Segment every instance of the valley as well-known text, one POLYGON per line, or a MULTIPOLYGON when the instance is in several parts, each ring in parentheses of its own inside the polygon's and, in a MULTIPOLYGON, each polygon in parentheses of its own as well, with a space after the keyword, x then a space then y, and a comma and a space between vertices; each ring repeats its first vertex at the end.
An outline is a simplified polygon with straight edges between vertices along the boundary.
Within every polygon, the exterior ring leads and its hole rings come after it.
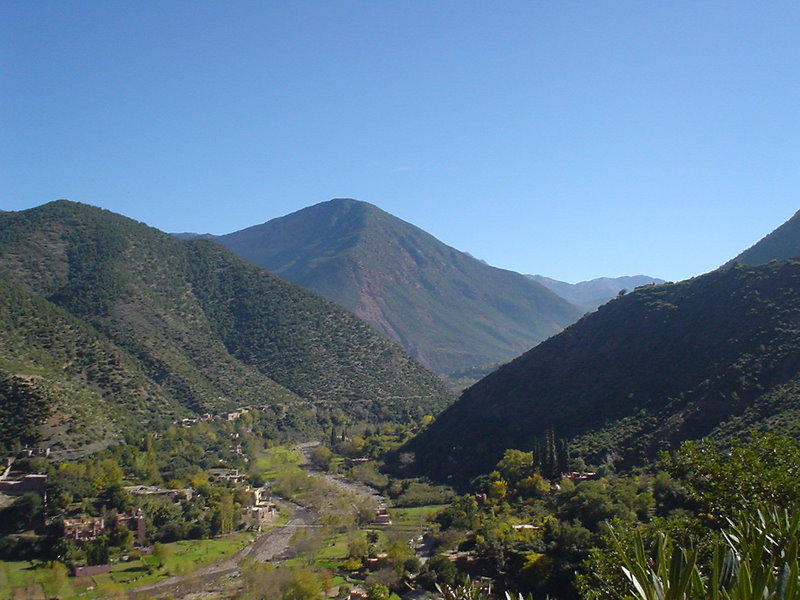
POLYGON ((721 578, 719 556, 734 556, 741 573, 757 573, 766 598, 796 574, 800 463, 800 262, 791 257, 795 218, 746 252, 753 264, 735 260, 710 273, 677 283, 647 282, 631 290, 611 291, 636 279, 596 280, 570 290, 591 300, 599 288, 614 296, 580 318, 574 306, 522 275, 493 270, 366 203, 333 200, 267 226, 239 236, 262 251, 268 239, 311 245, 304 263, 290 245, 278 254, 302 272, 341 273, 319 257, 337 248, 385 280, 366 279, 388 302, 413 308, 410 328, 435 340, 433 323, 463 322, 480 323, 490 337, 452 337, 440 355, 429 354, 402 332, 398 313, 380 312, 392 327, 381 332, 333 302, 248 262, 212 239, 180 239, 95 207, 61 201, 19 213, 0 213, 0 447, 6 460, 0 488, 0 599, 189 598, 252 600, 542 598, 562 600, 647 600, 646 586, 687 585, 687 597, 747 598, 753 583, 743 575, 721 578), (515 318, 535 319, 543 337, 522 335, 502 351, 518 353, 454 397, 452 385, 407 354, 404 345, 437 371, 467 378, 506 356, 489 350, 515 318), (562 322, 527 309, 569 307, 562 322), (410 296, 388 284, 402 280, 420 293, 410 296), (497 316, 470 300, 488 300, 497 316), (388 246, 361 245, 377 237, 388 246), (477 312, 454 312, 455 303, 477 312))

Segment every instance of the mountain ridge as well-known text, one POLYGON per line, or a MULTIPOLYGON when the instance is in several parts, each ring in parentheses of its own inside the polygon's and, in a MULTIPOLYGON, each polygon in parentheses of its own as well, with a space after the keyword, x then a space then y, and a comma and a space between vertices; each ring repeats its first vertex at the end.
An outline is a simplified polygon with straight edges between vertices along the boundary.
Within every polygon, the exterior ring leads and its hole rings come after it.
POLYGON ((614 278, 608 277, 601 277, 572 284, 536 274, 538 275, 525 275, 538 282, 576 306, 588 311, 592 311, 617 295, 623 290, 630 291, 639 286, 665 283, 664 280, 644 275, 624 276, 614 278))
POLYGON ((779 260, 800 257, 800 209, 793 216, 777 228, 723 266, 725 268, 737 263, 748 265, 755 265, 767 263, 771 260, 779 260))
POLYGON ((425 231, 368 203, 350 199, 333 199, 243 230, 214 238, 240 256, 298 284, 318 292, 362 318, 437 372, 446 373, 508 360, 525 349, 555 333, 579 317, 580 311, 551 291, 517 273, 492 267, 443 243, 425 231))

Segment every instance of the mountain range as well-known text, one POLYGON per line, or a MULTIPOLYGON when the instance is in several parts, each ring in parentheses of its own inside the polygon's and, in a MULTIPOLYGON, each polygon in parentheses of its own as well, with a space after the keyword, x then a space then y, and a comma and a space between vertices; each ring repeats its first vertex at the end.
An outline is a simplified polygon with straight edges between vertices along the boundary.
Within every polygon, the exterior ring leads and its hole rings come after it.
POLYGON ((443 243, 424 231, 365 202, 346 199, 335 199, 214 239, 247 260, 338 303, 405 348, 413 356, 438 373, 448 374, 508 360, 574 322, 583 312, 543 286, 515 272, 494 268, 443 243))
POLYGON ((329 423, 331 418, 404 419, 437 413, 451 400, 443 382, 353 313, 402 343, 442 373, 507 359, 520 350, 528 350, 473 386, 400 452, 413 456, 417 473, 459 483, 492 467, 506 448, 532 449, 547 434, 563 438, 588 461, 631 465, 652 459, 658 451, 703 436, 729 437, 755 427, 800 434, 800 261, 800 217, 796 216, 718 270, 683 282, 640 285, 641 279, 603 280, 575 285, 539 278, 584 302, 598 287, 615 297, 573 323, 583 311, 526 276, 489 266, 367 203, 336 199, 227 236, 172 236, 108 211, 62 200, 26 211, 0 214, 0 444, 43 439, 63 453, 87 453, 133 432, 159 428, 182 416, 255 404, 301 408, 305 418, 329 423), (275 272, 332 296, 351 312, 256 265, 267 260, 275 272), (619 286, 636 288, 627 294, 613 291, 619 286))
POLYGON ((129 428, 152 428, 191 413, 224 411, 242 405, 303 403, 308 414, 333 412, 375 419, 437 413, 450 399, 443 382, 406 354, 402 349, 335 304, 244 261, 220 245, 208 240, 181 240, 120 215, 78 203, 59 200, 34 209, 0 214, 0 415, 4 424, 0 443, 43 436, 63 450, 91 449, 124 435, 129 428))
POLYGON ((573 284, 557 280, 540 275, 526 275, 531 279, 543 285, 585 312, 591 312, 623 291, 630 291, 639 286, 652 284, 664 283, 664 280, 643 275, 617 277, 617 278, 602 277, 573 284))
POLYGON ((659 450, 673 448, 682 441, 709 436, 727 438, 756 428, 800 436, 800 261, 789 258, 800 250, 800 221, 797 215, 723 268, 683 282, 640 287, 609 302, 560 333, 532 349, 469 388, 432 425, 401 450, 415 457, 416 472, 438 479, 464 483, 469 477, 489 471, 507 448, 531 449, 549 434, 569 441, 571 448, 592 463, 638 464, 655 458, 659 450))

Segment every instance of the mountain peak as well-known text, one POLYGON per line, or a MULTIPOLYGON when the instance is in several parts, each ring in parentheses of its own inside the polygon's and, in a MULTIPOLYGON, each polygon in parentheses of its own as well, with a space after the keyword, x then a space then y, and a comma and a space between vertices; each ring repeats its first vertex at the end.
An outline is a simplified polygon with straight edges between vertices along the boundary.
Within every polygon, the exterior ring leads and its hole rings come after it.
POLYGON ((313 290, 343 306, 404 347, 419 360, 440 373, 452 373, 508 360, 558 331, 579 317, 582 312, 549 290, 519 274, 492 267, 445 244, 423 230, 371 204, 353 199, 333 199, 259 225, 217 238, 219 242, 246 259, 300 285, 313 290))
POLYGON ((772 260, 781 260, 791 258, 800 257, 800 209, 790 219, 752 246, 727 263, 726 267, 734 263, 738 263, 746 265, 755 265, 764 264, 772 260))

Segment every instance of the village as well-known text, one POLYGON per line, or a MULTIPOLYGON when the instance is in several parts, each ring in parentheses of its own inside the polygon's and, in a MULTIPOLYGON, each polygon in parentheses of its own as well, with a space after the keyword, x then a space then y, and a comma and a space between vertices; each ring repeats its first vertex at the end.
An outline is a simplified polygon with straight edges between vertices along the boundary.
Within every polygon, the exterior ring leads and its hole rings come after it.
MULTIPOLYGON (((146 435, 139 445, 113 448, 87 460, 57 462, 51 448, 26 447, 5 458, 0 483, 0 509, 11 511, 30 504, 31 515, 21 515, 16 533, 8 526, 6 537, 0 537, 0 545, 21 558, 38 556, 67 565, 69 576, 91 596, 126 572, 141 574, 126 579, 126 587, 138 581, 143 584, 177 573, 163 554, 177 543, 205 547, 224 545, 241 553, 294 522, 291 514, 299 509, 288 498, 312 507, 326 519, 353 525, 316 525, 329 536, 338 530, 353 533, 355 525, 383 531, 393 524, 385 498, 368 487, 322 471, 309 458, 310 452, 320 447, 318 442, 302 445, 299 451, 280 447, 265 449, 259 432, 262 411, 257 407, 243 407, 223 413, 176 420, 166 431, 146 435), (308 480, 320 481, 309 488, 308 480), (302 471, 310 468, 312 477, 302 471)), ((359 559, 358 568, 368 572, 384 567, 387 554, 374 549, 372 542, 359 559)), ((341 457, 337 470, 346 471, 370 468, 370 459, 358 456, 341 457)), ((283 540, 284 551, 294 555, 293 546, 304 546, 292 535, 283 540)), ((360 596, 357 581, 351 586, 354 599, 360 596)), ((201 563, 214 552, 207 549, 201 563)), ((178 572, 192 572, 184 566, 178 572)))

